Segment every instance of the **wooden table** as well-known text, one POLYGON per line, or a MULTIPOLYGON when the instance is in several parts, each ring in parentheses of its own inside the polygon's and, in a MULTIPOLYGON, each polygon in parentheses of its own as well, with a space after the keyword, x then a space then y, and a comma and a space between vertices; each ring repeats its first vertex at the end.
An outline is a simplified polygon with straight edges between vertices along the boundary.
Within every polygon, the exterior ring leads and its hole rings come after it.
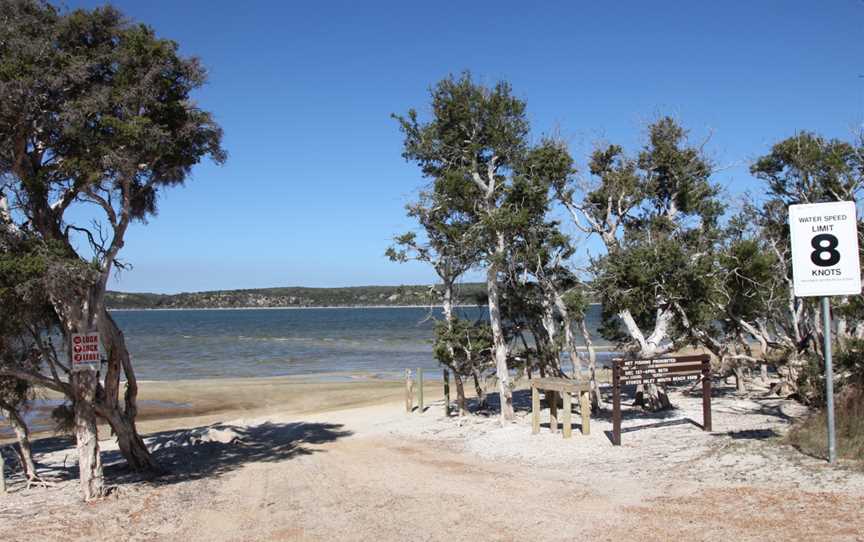
POLYGON ((558 428, 557 403, 557 394, 563 394, 563 437, 568 438, 572 437, 571 416, 571 394, 579 393, 580 408, 582 420, 582 435, 590 435, 590 413, 589 384, 563 378, 536 378, 531 380, 532 398, 532 434, 538 434, 540 429, 540 391, 544 390, 550 410, 550 429, 552 433, 556 433, 558 428))

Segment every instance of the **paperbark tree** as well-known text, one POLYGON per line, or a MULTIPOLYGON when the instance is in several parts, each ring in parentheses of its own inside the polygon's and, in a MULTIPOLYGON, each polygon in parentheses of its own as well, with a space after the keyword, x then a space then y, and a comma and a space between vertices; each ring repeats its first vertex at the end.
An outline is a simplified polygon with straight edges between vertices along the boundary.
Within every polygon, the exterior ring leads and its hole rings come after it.
POLYGON ((18 441, 18 453, 23 470, 28 483, 41 482, 33 458, 29 429, 23 415, 35 395, 34 385, 31 380, 8 374, 4 371, 12 371, 39 374, 44 367, 41 352, 36 348, 32 337, 33 333, 46 333, 56 321, 53 310, 39 287, 32 283, 32 278, 39 275, 44 269, 44 261, 34 250, 34 239, 13 227, 9 221, 8 199, 0 191, 0 305, 2 309, 0 316, 0 412, 15 433, 18 441))
MULTIPOLYGON (((601 237, 607 252, 594 263, 596 269, 594 287, 602 298, 606 320, 604 331, 609 337, 623 340, 636 355, 643 357, 663 355, 689 342, 695 342, 694 331, 704 329, 703 323, 711 321, 714 309, 708 296, 715 292, 711 284, 715 276, 714 247, 719 236, 718 221, 724 208, 718 197, 719 190, 710 180, 713 168, 700 147, 687 143, 687 132, 668 116, 648 126, 649 141, 635 159, 626 156, 621 147, 613 144, 592 154, 590 171, 599 181, 593 188, 586 190, 580 203, 576 201, 577 188, 573 183, 559 185, 556 192, 580 229, 601 237)), ((651 386, 645 394, 637 393, 637 400, 653 410, 670 406, 665 393, 651 386)))
MULTIPOLYGON (((46 288, 65 336, 78 332, 99 330, 108 357, 103 383, 96 376, 75 373, 70 379, 78 425, 79 445, 91 446, 82 457, 94 457, 96 416, 104 417, 116 435, 121 452, 133 470, 159 470, 137 432, 137 381, 122 333, 105 308, 105 291, 113 269, 124 266, 119 259, 128 226, 155 213, 158 190, 172 185, 182 184, 192 167, 207 155, 218 163, 226 158, 220 145, 221 131, 209 114, 196 107, 189 94, 205 82, 205 73, 197 60, 179 57, 176 43, 157 38, 147 25, 132 25, 113 7, 61 14, 45 2, 1 0, 4 16, 0 21, 0 174, 10 180, 6 192, 14 195, 13 216, 47 242, 64 250, 64 259, 56 260, 47 271, 46 288), (94 227, 76 222, 70 210, 83 205, 103 214, 94 227), (121 405, 120 384, 122 376, 127 382, 121 405), (78 240, 89 249, 77 251, 78 240)), ((94 460, 88 462, 81 474, 99 479, 98 448, 94 460)), ((85 494, 99 487, 84 483, 85 494)))
MULTIPOLYGON (((818 304, 812 299, 796 298, 792 287, 791 252, 788 224, 788 205, 837 201, 858 201, 864 188, 864 139, 853 143, 830 139, 808 132, 801 132, 774 145, 769 153, 757 159, 751 167, 751 173, 767 184, 767 198, 748 206, 746 217, 756 224, 760 249, 768 252, 772 258, 771 276, 777 281, 769 290, 760 284, 760 292, 772 292, 760 317, 739 318, 739 326, 768 350, 774 350, 781 358, 782 385, 777 390, 783 394, 796 392, 807 354, 822 356, 818 304)), ((864 337, 864 306, 859 295, 834 300, 835 323, 834 338, 841 344, 851 339, 864 337)), ((864 233, 864 223, 859 212, 859 244, 864 233)))
POLYGON ((431 91, 432 119, 421 123, 415 110, 410 110, 406 116, 396 116, 405 135, 403 158, 417 162, 426 177, 445 180, 442 191, 465 204, 460 210, 476 225, 485 264, 489 314, 493 338, 502 423, 513 419, 512 385, 508 364, 509 347, 505 339, 501 311, 500 283, 508 247, 509 223, 519 208, 505 203, 514 183, 515 173, 526 157, 529 126, 523 101, 513 96, 509 84, 501 81, 491 89, 474 83, 469 73, 457 77, 449 77, 439 82, 431 91))
POLYGON ((422 193, 418 202, 407 206, 408 216, 414 218, 421 227, 423 235, 421 240, 413 231, 394 238, 396 243, 385 252, 392 261, 404 262, 410 260, 423 261, 432 266, 442 283, 441 302, 444 319, 444 328, 436 327, 436 334, 446 347, 436 357, 454 376, 457 393, 457 402, 460 416, 467 412, 463 378, 474 375, 472 368, 458 363, 453 344, 454 326, 454 306, 457 301, 457 282, 463 274, 478 263, 480 256, 477 242, 472 230, 472 224, 451 203, 451 199, 433 183, 432 191, 422 193))

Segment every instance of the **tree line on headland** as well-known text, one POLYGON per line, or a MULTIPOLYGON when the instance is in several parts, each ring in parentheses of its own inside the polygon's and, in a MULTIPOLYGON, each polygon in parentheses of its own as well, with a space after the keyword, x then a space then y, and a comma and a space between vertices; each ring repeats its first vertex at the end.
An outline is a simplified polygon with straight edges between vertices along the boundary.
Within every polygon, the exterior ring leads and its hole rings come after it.
MULTIPOLYGON (((106 304, 109 309, 128 309, 233 308, 322 307, 405 306, 429 306, 438 302, 440 285, 426 285, 372 286, 337 287, 330 288, 286 287, 211 291, 171 294, 106 292, 106 304)), ((460 284, 463 303, 474 304, 485 291, 485 284, 467 282, 460 284)))
MULTIPOLYGON (((511 370, 590 380, 594 408, 603 406, 596 380, 596 355, 583 317, 589 300, 600 300, 604 313, 604 334, 633 356, 662 356, 691 345, 714 353, 717 371, 741 374, 747 366, 774 366, 782 379, 774 391, 818 403, 822 354, 816 304, 792 295, 786 208, 795 203, 858 199, 864 175, 863 142, 838 141, 803 131, 777 143, 750 168, 763 185, 749 200, 734 208, 715 181, 715 166, 676 119, 661 117, 649 126, 643 147, 629 150, 613 143, 599 146, 579 169, 563 140, 545 136, 532 143, 525 101, 515 97, 506 81, 487 88, 465 74, 442 80, 431 89, 431 117, 422 120, 416 110, 395 118, 404 134, 403 158, 418 164, 428 183, 407 212, 419 223, 417 231, 399 235, 386 254, 395 261, 420 260, 434 267, 444 317, 436 329, 435 356, 456 376, 459 407, 465 409, 464 379, 496 376, 503 420, 513 418, 511 370), (466 299, 458 286, 468 271, 483 271, 489 320, 461 321, 451 308, 466 299), (584 268, 574 266, 584 248, 567 230, 597 237, 605 249, 584 268), (565 354, 576 370, 567 375, 560 365, 565 354)), ((136 429, 138 384, 123 334, 109 313, 108 279, 126 265, 121 256, 129 224, 154 217, 160 190, 182 184, 194 165, 205 159, 223 163, 222 130, 189 96, 207 80, 199 60, 180 56, 176 42, 159 38, 149 26, 132 23, 113 7, 64 12, 41 0, 0 0, 0 409, 17 434, 23 470, 30 481, 39 482, 22 413, 37 387, 54 391, 67 399, 57 413, 76 436, 81 493, 86 500, 101 497, 105 489, 96 423, 107 422, 130 469, 147 473, 161 472, 136 429), (71 335, 96 331, 100 334, 106 358, 99 372, 71 370, 71 335)), ((840 348, 837 382, 860 387, 864 312, 860 295, 835 300, 834 338, 840 348)), ((668 406, 663 390, 648 388, 640 396, 647 409, 668 406)))

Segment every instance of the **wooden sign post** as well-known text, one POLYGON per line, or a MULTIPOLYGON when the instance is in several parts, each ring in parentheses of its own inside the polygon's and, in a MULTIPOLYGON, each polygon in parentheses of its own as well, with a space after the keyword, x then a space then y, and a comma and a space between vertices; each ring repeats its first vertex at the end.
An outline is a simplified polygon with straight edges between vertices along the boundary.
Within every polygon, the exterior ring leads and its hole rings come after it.
POLYGON ((621 445, 621 385, 670 384, 678 384, 702 379, 703 405, 703 430, 712 432, 711 407, 711 386, 710 357, 706 355, 653 359, 635 359, 631 360, 619 359, 613 360, 613 445, 621 445))

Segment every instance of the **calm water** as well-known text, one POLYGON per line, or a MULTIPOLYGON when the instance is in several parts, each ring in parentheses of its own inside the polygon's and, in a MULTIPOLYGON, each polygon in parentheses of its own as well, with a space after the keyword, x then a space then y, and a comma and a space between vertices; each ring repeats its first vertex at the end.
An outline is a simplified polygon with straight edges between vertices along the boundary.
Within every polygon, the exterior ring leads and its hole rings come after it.
MULTIPOLYGON (((300 375, 353 371, 389 374, 408 367, 439 368, 432 356, 433 325, 427 308, 343 308, 326 309, 115 311, 113 315, 124 332, 138 378, 153 380, 300 375)), ((474 319, 486 314, 484 308, 459 308, 460 316, 474 319)), ((589 328, 596 329, 600 316, 600 306, 592 306, 588 316, 589 328)), ((441 318, 440 309, 432 315, 441 318)))
MULTIPOLYGON (((112 314, 124 332, 138 377, 143 380, 163 380, 211 378, 322 375, 326 378, 346 378, 333 374, 343 372, 366 372, 396 378, 405 367, 422 367, 429 370, 426 378, 440 378, 440 367, 432 356, 433 322, 426 308, 328 309, 117 311, 112 314)), ((50 429, 49 413, 60 401, 37 400, 26 416, 33 430, 50 429)), ((457 312, 462 317, 474 319, 487 315, 485 308, 460 308, 457 312)), ((589 328, 596 331, 600 318, 600 306, 592 306, 588 314, 589 328)), ((0 437, 12 437, 11 429, 0 422, 0 437)), ((434 318, 442 318, 441 310, 431 313, 434 318)), ((596 335, 597 344, 607 344, 596 335)))

